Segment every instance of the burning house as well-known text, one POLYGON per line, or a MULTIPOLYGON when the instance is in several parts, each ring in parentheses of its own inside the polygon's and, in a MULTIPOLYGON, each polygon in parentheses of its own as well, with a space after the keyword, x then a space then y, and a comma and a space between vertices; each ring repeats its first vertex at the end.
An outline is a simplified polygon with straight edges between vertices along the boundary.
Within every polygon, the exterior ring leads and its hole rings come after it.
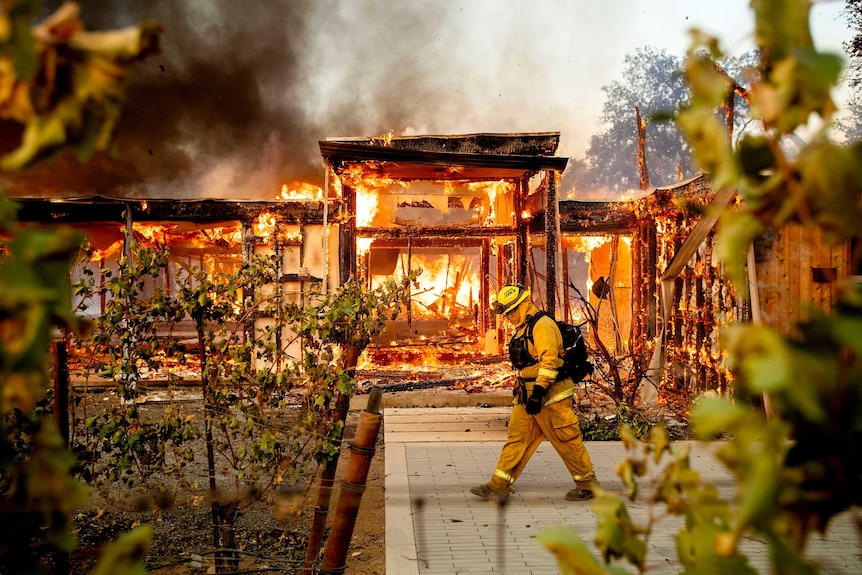
MULTIPOLYGON (((20 220, 34 224, 61 223, 77 227, 88 237, 92 256, 74 272, 113 270, 133 237, 138 244, 169 247, 173 266, 218 272, 235 269, 256 254, 276 254, 281 265, 279 287, 287 297, 299 302, 310 290, 330 291, 352 276, 369 285, 418 272, 407 309, 368 350, 371 365, 444 365, 502 354, 507 328, 490 313, 487 305, 501 285, 514 281, 529 286, 537 303, 567 320, 587 326, 589 346, 597 353, 630 358, 623 375, 630 381, 637 372, 632 362, 640 361, 650 385, 643 385, 643 397, 655 400, 662 388, 680 391, 728 390, 731 383, 718 342, 718 329, 727 321, 761 321, 788 331, 799 317, 797 303, 802 300, 828 310, 834 298, 835 281, 853 275, 849 246, 831 247, 809 230, 791 227, 785 235, 759 239, 750 255, 749 294, 737 294, 725 279, 713 248, 714 220, 682 206, 699 208, 736 201, 731 190, 716 192, 703 175, 670 187, 654 189, 638 200, 610 202, 558 200, 557 185, 568 159, 556 156, 559 133, 529 133, 330 139, 318 142, 325 167, 324 187, 296 186, 269 200, 222 200, 106 197, 20 198, 20 220)), ((158 281, 168 291, 173 289, 170 267, 158 281)), ((105 302, 89 302, 88 314, 99 314, 105 302)))
MULTIPOLYGON (((327 184, 342 198, 339 274, 343 278, 357 274, 370 285, 394 275, 404 276, 419 271, 405 318, 388 330, 387 343, 419 342, 434 345, 440 352, 437 360, 460 354, 500 353, 501 327, 489 314, 488 303, 497 289, 509 282, 528 283, 529 246, 538 241, 556 246, 556 182, 568 159, 554 156, 559 142, 559 133, 483 134, 459 136, 427 136, 394 138, 330 139, 319 143, 330 177, 327 184), (534 235, 529 225, 539 211, 552 214, 549 227, 534 235)), ((554 265, 543 264, 546 285, 555 286, 554 265)), ((545 253, 550 261, 557 255, 554 248, 545 253)), ((554 306, 552 289, 548 306, 554 306)))

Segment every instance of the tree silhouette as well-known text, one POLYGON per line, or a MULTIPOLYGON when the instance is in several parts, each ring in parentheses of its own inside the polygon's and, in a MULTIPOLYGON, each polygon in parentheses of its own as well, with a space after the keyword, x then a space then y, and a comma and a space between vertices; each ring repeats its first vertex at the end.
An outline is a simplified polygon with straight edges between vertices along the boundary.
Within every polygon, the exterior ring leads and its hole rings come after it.
MULTIPOLYGON (((670 121, 679 109, 690 100, 690 92, 683 75, 685 60, 654 47, 644 46, 625 56, 622 80, 616 80, 602 88, 607 96, 600 118, 601 130, 592 137, 584 159, 574 161, 572 165, 577 167, 565 175, 570 186, 563 185, 564 190, 573 186, 577 189, 587 191, 601 190, 618 194, 639 188, 637 109, 646 125, 646 155, 650 184, 656 186, 667 185, 696 174, 698 169, 692 158, 690 147, 675 123, 670 121)), ((749 52, 737 58, 726 58, 721 63, 722 68, 732 80, 745 87, 749 81, 739 73, 756 60, 756 54, 749 52)), ((748 105, 738 93, 734 105, 734 134, 740 134, 748 127, 748 105)))

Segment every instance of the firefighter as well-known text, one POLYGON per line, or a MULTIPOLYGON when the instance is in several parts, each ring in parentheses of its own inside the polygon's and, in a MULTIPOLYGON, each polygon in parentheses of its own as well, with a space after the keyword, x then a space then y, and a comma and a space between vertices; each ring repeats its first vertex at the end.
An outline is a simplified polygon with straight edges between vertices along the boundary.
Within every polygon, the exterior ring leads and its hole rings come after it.
POLYGON ((557 375, 561 366, 562 340, 560 330, 551 316, 543 314, 537 318, 532 317, 540 312, 531 300, 529 291, 517 285, 507 285, 500 290, 492 307, 496 314, 503 315, 516 329, 509 343, 509 354, 518 377, 506 442, 502 448, 496 470, 488 483, 472 488, 471 493, 484 498, 506 498, 513 492, 511 488, 542 441, 547 438, 560 456, 575 482, 575 487, 566 493, 565 500, 581 501, 593 498, 593 489, 598 485, 591 460, 583 442, 573 406, 575 383, 570 377, 557 375), (526 337, 527 326, 533 319, 532 338, 526 337))

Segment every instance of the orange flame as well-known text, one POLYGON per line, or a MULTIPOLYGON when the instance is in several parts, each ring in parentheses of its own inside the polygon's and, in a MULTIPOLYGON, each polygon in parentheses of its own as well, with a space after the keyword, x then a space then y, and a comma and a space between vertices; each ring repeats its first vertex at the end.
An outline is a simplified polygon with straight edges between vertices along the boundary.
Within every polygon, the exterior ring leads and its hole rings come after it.
POLYGON ((100 262, 107 259, 120 250, 123 244, 123 239, 114 242, 108 247, 103 250, 93 250, 89 260, 92 262, 100 262))
POLYGON ((373 240, 372 238, 356 238, 357 254, 360 256, 367 254, 370 251, 373 240))
POLYGON ((275 215, 269 212, 262 212, 258 217, 255 223, 252 224, 252 230, 255 236, 267 238, 273 234, 275 230, 277 222, 275 215))
POLYGON ((168 236, 172 234, 175 228, 175 225, 149 225, 135 222, 133 225, 133 231, 151 243, 166 244, 168 236))
POLYGON ((278 199, 292 201, 323 201, 324 197, 323 189, 318 186, 309 183, 301 182, 295 182, 290 185, 284 184, 278 199))
POLYGON ((356 225, 359 227, 367 227, 371 225, 378 211, 379 196, 375 191, 363 188, 356 190, 356 225))
MULTIPOLYGON (((411 291, 412 311, 414 317, 444 317, 456 319, 460 316, 471 316, 474 312, 474 307, 479 303, 478 298, 480 279, 473 257, 457 255, 442 256, 437 255, 415 254, 411 256, 410 268, 422 271, 415 281, 411 291)), ((406 264, 401 267, 406 270, 406 264)))

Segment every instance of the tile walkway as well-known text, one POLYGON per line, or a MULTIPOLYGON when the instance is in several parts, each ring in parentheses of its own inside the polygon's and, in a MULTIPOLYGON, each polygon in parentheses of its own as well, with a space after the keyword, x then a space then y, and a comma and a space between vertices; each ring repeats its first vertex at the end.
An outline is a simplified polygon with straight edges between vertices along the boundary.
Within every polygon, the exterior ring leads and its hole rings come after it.
MULTIPOLYGON (((574 529, 597 557, 594 541, 596 522, 589 502, 568 502, 562 497, 573 484, 562 462, 548 443, 543 443, 515 485, 516 492, 504 506, 469 494, 469 488, 487 482, 494 468, 505 433, 509 408, 467 408, 388 408, 384 410, 386 494, 386 573, 393 575, 442 575, 480 573, 518 575, 559 574, 555 558, 534 537, 545 528, 561 525, 574 529)), ((809 546, 811 558, 821 565, 823 574, 862 574, 862 547, 851 515, 847 514, 836 519, 825 536, 814 539, 809 546)), ((682 520, 669 516, 655 527, 649 542, 648 573, 661 575, 680 572, 673 539, 682 520)), ((621 442, 587 442, 602 488, 618 491, 623 487, 613 468, 626 455, 621 442)), ((692 466, 727 499, 732 495, 734 485, 722 466, 712 458, 710 447, 693 442, 684 442, 692 446, 692 466)), ((771 573, 763 543, 747 539, 741 547, 758 573, 771 573)), ((644 522, 650 511, 645 504, 628 505, 634 522, 644 522)), ((622 563, 632 574, 635 567, 622 563)))

